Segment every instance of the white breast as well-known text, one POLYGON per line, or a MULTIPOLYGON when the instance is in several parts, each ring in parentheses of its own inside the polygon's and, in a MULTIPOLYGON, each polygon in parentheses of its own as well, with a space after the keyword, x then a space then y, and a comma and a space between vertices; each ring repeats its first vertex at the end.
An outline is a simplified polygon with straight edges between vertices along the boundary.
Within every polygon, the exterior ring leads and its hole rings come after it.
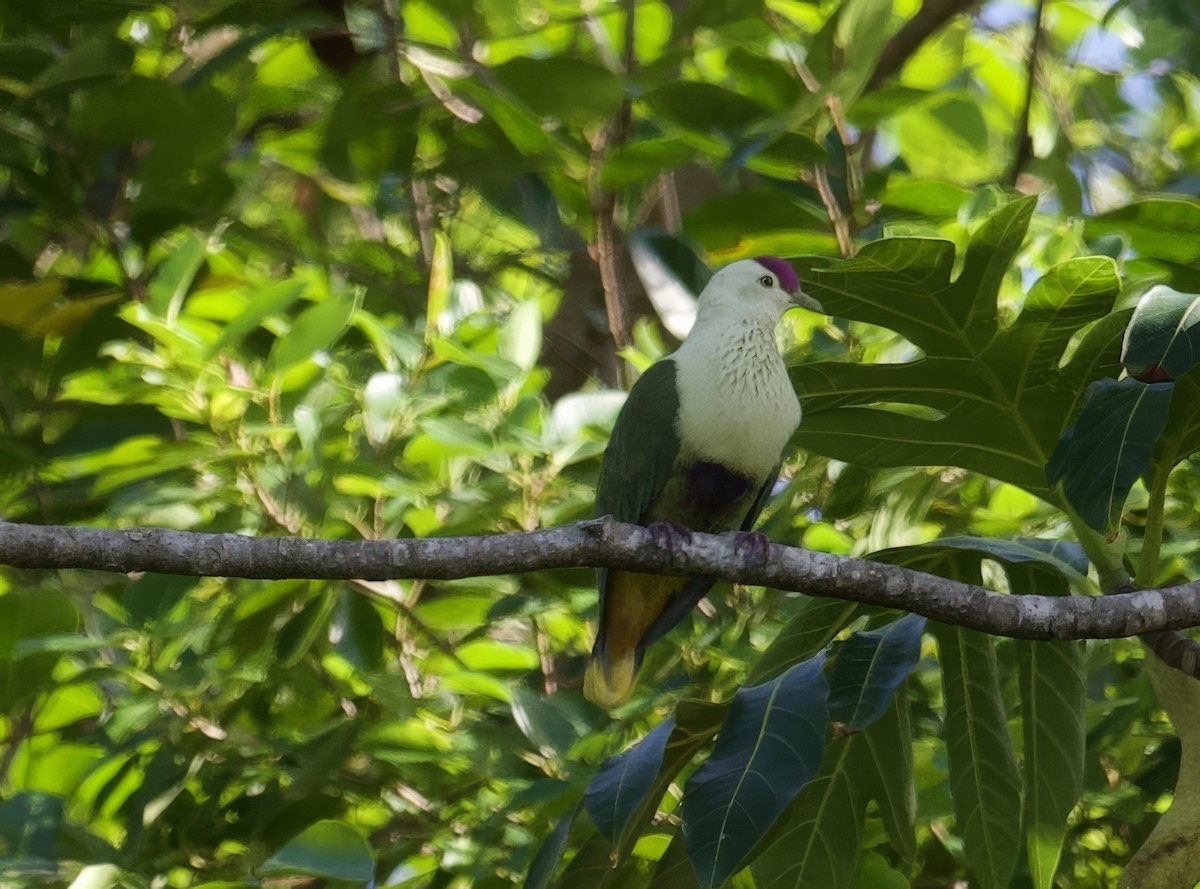
POLYGON ((801 408, 775 343, 773 325, 762 323, 747 323, 731 327, 695 329, 675 355, 680 403, 678 431, 685 455, 715 461, 757 479, 765 477, 774 468, 800 420, 801 408))

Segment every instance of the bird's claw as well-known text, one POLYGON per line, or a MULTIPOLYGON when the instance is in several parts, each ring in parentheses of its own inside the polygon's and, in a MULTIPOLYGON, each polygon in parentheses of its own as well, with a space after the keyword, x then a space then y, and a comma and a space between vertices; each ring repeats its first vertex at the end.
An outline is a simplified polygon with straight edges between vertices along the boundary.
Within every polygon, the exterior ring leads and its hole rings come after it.
POLYGON ((691 530, 685 526, 674 522, 664 521, 656 521, 648 525, 647 529, 655 543, 661 548, 674 551, 680 543, 686 544, 691 542, 691 530))

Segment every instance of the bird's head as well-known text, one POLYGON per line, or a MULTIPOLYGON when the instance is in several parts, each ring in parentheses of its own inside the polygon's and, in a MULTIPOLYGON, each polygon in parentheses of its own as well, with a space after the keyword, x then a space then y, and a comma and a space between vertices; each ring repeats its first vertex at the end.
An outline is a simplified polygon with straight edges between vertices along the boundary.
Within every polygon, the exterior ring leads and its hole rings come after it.
POLYGON ((740 316, 755 315, 770 315, 775 321, 789 308, 802 307, 823 312, 822 304, 803 292, 797 274, 789 263, 775 256, 760 256, 753 259, 741 260, 730 264, 719 270, 708 283, 700 297, 700 306, 711 305, 724 315, 727 311, 740 316))

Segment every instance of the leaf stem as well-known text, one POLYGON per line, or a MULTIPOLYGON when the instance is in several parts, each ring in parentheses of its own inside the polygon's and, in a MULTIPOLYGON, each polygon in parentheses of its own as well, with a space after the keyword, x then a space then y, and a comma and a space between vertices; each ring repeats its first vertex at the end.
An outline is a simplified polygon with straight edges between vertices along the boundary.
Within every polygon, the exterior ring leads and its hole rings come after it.
POLYGON ((1154 469, 1149 488, 1149 500, 1141 556, 1137 573, 1138 586, 1149 587, 1153 585, 1157 573, 1163 535, 1165 506, 1168 479, 1170 474, 1169 467, 1157 465, 1154 469))

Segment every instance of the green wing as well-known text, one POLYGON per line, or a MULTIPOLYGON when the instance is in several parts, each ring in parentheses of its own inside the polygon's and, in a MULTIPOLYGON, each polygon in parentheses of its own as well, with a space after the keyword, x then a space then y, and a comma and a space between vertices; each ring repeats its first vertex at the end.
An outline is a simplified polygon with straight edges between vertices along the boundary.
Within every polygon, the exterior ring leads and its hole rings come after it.
POLYGON ((614 426, 602 463, 595 499, 595 516, 600 517, 611 515, 620 522, 639 523, 650 506, 662 490, 672 472, 680 447, 676 426, 679 404, 675 362, 670 358, 658 361, 642 375, 632 388, 614 426))

